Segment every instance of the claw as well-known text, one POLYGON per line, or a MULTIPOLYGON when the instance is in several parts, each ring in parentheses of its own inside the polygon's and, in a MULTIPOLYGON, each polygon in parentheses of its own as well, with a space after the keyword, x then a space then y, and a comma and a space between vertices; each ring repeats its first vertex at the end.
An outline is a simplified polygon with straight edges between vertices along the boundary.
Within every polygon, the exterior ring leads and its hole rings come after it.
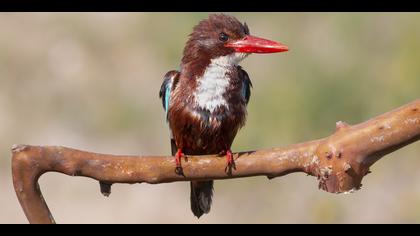
POLYGON ((175 173, 178 175, 185 176, 183 172, 183 170, 181 166, 177 166, 175 169, 175 173))

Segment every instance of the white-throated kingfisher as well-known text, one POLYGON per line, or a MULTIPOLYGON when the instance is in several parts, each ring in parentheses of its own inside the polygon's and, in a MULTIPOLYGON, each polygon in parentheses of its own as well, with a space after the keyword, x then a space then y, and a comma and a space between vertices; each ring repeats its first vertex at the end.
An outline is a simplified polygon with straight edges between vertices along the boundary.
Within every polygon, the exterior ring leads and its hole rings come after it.
MULTIPOLYGON (((171 70, 165 76, 159 93, 165 110, 171 133, 171 148, 176 160, 176 165, 175 169, 178 174, 182 174, 181 158, 183 154, 188 155, 223 154, 227 159, 227 170, 230 171, 235 168, 231 150, 232 143, 238 131, 245 123, 247 112, 246 108, 251 94, 251 81, 246 71, 237 64, 252 53, 272 53, 288 51, 288 47, 280 43, 250 35, 248 26, 239 22, 236 18, 222 14, 211 14, 209 18, 201 21, 194 28, 185 46, 179 71, 171 70)), ((191 181, 191 210, 197 218, 210 211, 213 192, 213 180, 207 181, 191 181)))

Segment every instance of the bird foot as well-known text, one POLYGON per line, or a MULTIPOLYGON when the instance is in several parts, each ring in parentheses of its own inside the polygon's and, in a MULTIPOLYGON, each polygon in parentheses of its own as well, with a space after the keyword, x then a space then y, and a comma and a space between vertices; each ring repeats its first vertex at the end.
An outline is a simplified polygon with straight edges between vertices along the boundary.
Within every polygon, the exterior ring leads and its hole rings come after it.
POLYGON ((183 154, 182 153, 182 149, 178 149, 178 150, 175 156, 175 160, 176 164, 175 173, 178 175, 185 176, 183 172, 182 166, 181 163, 181 159, 183 154))
POLYGON ((226 156, 227 164, 225 168, 225 172, 229 175, 233 174, 232 173, 232 169, 236 170, 236 165, 233 158, 233 155, 230 149, 226 151, 226 156))

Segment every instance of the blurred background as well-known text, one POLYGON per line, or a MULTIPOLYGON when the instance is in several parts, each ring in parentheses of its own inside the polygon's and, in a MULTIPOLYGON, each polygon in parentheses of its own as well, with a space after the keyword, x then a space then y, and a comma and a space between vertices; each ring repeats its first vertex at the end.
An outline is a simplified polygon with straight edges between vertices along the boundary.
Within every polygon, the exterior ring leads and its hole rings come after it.
MULTIPOLYGON (((27 223, 13 190, 10 167, 10 147, 16 143, 39 145, 60 145, 102 153, 145 155, 164 155, 170 153, 169 133, 158 93, 164 74, 169 70, 178 68, 184 44, 193 26, 200 20, 207 17, 208 13, 0 13, 0 223, 27 223)), ((419 98, 420 90, 420 13, 230 13, 242 21, 246 21, 252 34, 279 41, 289 46, 289 53, 249 56, 242 64, 250 75, 254 85, 249 108, 247 125, 240 131, 233 145, 233 151, 240 151, 281 146, 323 137, 333 133, 335 121, 342 120, 352 124, 358 123, 419 98)), ((318 190, 316 179, 300 173, 270 180, 260 177, 216 181, 214 202, 211 213, 198 220, 190 213, 189 184, 185 182, 156 185, 114 185, 110 198, 101 197, 97 181, 80 177, 73 178, 52 172, 43 176, 40 181, 42 191, 57 222, 62 223, 420 223, 420 143, 415 143, 386 157, 372 167, 372 174, 365 177, 361 191, 347 195, 335 195, 318 190)))

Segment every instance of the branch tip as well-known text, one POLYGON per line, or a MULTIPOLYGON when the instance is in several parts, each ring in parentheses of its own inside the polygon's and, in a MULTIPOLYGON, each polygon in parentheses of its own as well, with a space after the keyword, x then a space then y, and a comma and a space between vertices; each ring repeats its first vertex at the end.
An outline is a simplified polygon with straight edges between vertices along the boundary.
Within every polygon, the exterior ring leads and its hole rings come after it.
POLYGON ((360 186, 359 188, 354 187, 356 188, 353 188, 347 191, 341 192, 336 192, 336 194, 344 194, 345 195, 353 193, 359 190, 360 190, 360 186))
POLYGON ((346 164, 345 162, 343 168, 346 173, 351 169, 351 165, 350 164, 346 162, 346 164))
POLYGON ((11 149, 12 153, 16 153, 24 151, 28 146, 27 145, 19 144, 15 144, 13 145, 12 145, 11 149))
POLYGON ((339 121, 337 122, 336 123, 336 131, 350 127, 351 126, 347 123, 343 121, 339 121))

